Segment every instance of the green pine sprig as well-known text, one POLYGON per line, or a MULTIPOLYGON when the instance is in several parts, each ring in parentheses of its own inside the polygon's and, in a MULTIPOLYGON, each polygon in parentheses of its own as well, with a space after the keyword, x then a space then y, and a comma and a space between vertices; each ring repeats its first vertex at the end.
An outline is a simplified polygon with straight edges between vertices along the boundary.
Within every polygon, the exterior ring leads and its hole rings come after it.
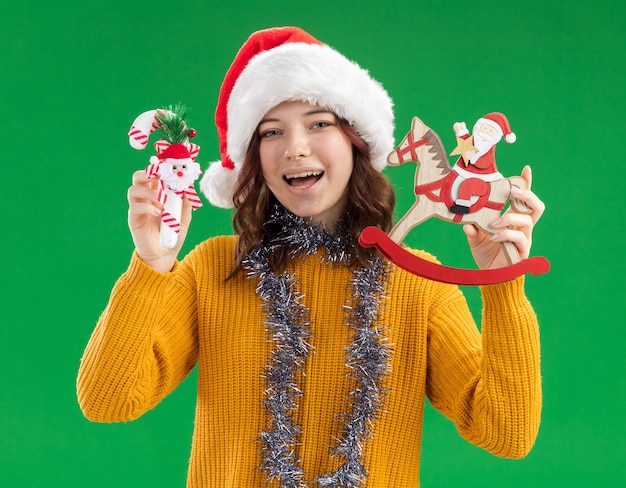
POLYGON ((175 104, 177 105, 164 107, 170 112, 163 112, 157 111, 157 117, 161 125, 160 130, 163 132, 165 140, 171 144, 180 143, 185 143, 188 141, 189 133, 189 128, 185 122, 188 112, 187 107, 181 104, 175 104))

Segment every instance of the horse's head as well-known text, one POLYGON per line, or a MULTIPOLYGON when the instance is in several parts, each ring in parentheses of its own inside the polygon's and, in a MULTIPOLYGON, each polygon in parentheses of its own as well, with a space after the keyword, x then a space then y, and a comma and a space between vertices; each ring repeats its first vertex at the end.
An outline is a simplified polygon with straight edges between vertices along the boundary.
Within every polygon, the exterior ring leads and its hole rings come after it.
POLYGON ((420 152, 418 148, 428 143, 428 139, 425 135, 431 130, 417 117, 413 117, 411 129, 393 151, 388 155, 387 159, 388 165, 395 166, 409 162, 420 162, 420 152))

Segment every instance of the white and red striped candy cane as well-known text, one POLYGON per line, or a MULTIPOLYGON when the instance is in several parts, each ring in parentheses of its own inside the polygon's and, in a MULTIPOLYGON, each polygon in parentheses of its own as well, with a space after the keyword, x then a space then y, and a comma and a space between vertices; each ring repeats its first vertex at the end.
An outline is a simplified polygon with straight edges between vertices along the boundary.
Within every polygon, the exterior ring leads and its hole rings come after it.
MULTIPOLYGON (((162 214, 162 222, 177 235, 180 231, 180 223, 176 217, 170 213, 164 210, 162 214)), ((164 246, 167 247, 174 247, 172 246, 164 246)), ((174 243, 175 245, 175 240, 174 243)))
POLYGON ((181 191, 177 191, 176 194, 181 198, 183 198, 183 194, 185 196, 191 205, 194 210, 199 208, 203 205, 193 185, 191 185, 186 189, 181 191))
POLYGON ((178 240, 178 235, 180 231, 180 221, 182 214, 182 204, 183 200, 172 190, 168 188, 164 188, 164 196, 165 202, 161 216, 160 237, 160 242, 163 247, 172 249, 175 246, 178 240))
POLYGON ((177 241, 180 230, 180 220, 182 213, 182 206, 183 196, 186 196, 191 205, 194 210, 202 206, 202 204, 193 186, 191 184, 187 189, 180 191, 173 192, 170 188, 164 188, 163 198, 167 202, 164 206, 161 221, 160 240, 162 245, 167 248, 171 248, 175 246, 177 241))
POLYGON ((170 188, 163 188, 163 195, 165 203, 162 215, 160 243, 165 247, 170 248, 176 244, 177 240, 177 235, 180 231, 180 221, 182 209, 182 202, 183 196, 186 196, 191 205, 194 210, 202 206, 202 204, 192 184, 187 189, 180 191, 173 192, 170 188))
MULTIPOLYGON (((160 178, 157 193, 157 199, 163 206, 160 234, 161 245, 167 248, 175 247, 180 230, 180 222, 182 211, 182 198, 183 194, 187 195, 193 209, 199 208, 202 204, 192 184, 188 189, 181 192, 175 192, 168 187, 167 189, 160 178)), ((147 145, 150 135, 161 126, 158 115, 174 115, 171 111, 164 109, 148 110, 139 115, 134 121, 128 133, 130 146, 139 150, 144 149, 147 145)), ((146 174, 148 178, 160 177, 160 166, 162 162, 154 155, 150 160, 150 164, 146 168, 146 174)), ((185 145, 190 155, 191 161, 195 160, 200 148, 197 144, 187 142, 185 145)), ((160 156, 171 144, 163 139, 160 139, 153 145, 160 156)))
POLYGON ((158 109, 156 110, 149 110, 139 115, 134 121, 128 133, 130 145, 134 148, 140 150, 144 149, 148 142, 150 134, 151 134, 161 126, 160 122, 156 114, 167 114, 172 112, 164 109, 158 109))

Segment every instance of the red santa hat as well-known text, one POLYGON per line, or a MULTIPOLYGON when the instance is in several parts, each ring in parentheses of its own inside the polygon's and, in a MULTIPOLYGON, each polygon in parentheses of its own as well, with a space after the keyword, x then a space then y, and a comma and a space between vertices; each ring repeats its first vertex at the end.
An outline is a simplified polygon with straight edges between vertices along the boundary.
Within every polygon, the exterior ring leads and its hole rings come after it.
POLYGON ((504 136, 506 143, 514 143, 516 140, 516 134, 511 131, 510 125, 508 120, 506 116, 499 112, 493 112, 483 116, 477 123, 486 123, 495 128, 498 132, 501 137, 504 136))
POLYGON ((164 146, 161 150, 158 146, 157 149, 158 153, 157 157, 159 160, 174 159, 178 160, 187 159, 195 159, 195 154, 193 158, 187 145, 179 143, 175 143, 173 144, 164 146))
POLYGON ((220 144, 221 160, 210 164, 201 181, 200 188, 212 204, 224 208, 231 208, 234 187, 252 137, 264 115, 283 101, 304 101, 326 107, 350 123, 357 133, 369 146, 372 165, 380 172, 385 167, 387 154, 393 149, 393 120, 392 101, 383 87, 358 65, 297 27, 281 27, 254 32, 240 49, 226 74, 219 95, 215 118, 220 144))

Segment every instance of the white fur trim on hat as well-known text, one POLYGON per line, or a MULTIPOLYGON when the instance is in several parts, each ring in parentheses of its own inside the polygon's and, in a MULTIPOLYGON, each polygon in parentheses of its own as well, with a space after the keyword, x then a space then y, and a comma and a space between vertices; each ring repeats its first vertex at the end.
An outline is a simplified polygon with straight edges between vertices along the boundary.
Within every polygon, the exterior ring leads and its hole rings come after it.
POLYGON ((240 168, 230 169, 223 167, 220 160, 209 164, 209 166, 200 181, 199 187, 212 205, 223 208, 232 208, 234 205, 232 200, 234 187, 236 183, 240 168))
MULTIPOLYGON (((387 155, 393 149, 394 139, 393 103, 384 88, 363 69, 329 46, 296 42, 281 45, 255 55, 241 73, 234 85, 227 104, 228 129, 227 138, 227 153, 235 165, 235 171, 224 169, 235 174, 241 168, 251 140, 263 116, 274 107, 285 101, 304 101, 325 107, 350 123, 356 132, 369 146, 372 165, 379 171, 385 168, 387 155)), ((203 177, 201 187, 211 202, 228 202, 228 207, 232 207, 232 190, 237 177, 229 178, 232 182, 214 180, 209 169, 203 177)))

